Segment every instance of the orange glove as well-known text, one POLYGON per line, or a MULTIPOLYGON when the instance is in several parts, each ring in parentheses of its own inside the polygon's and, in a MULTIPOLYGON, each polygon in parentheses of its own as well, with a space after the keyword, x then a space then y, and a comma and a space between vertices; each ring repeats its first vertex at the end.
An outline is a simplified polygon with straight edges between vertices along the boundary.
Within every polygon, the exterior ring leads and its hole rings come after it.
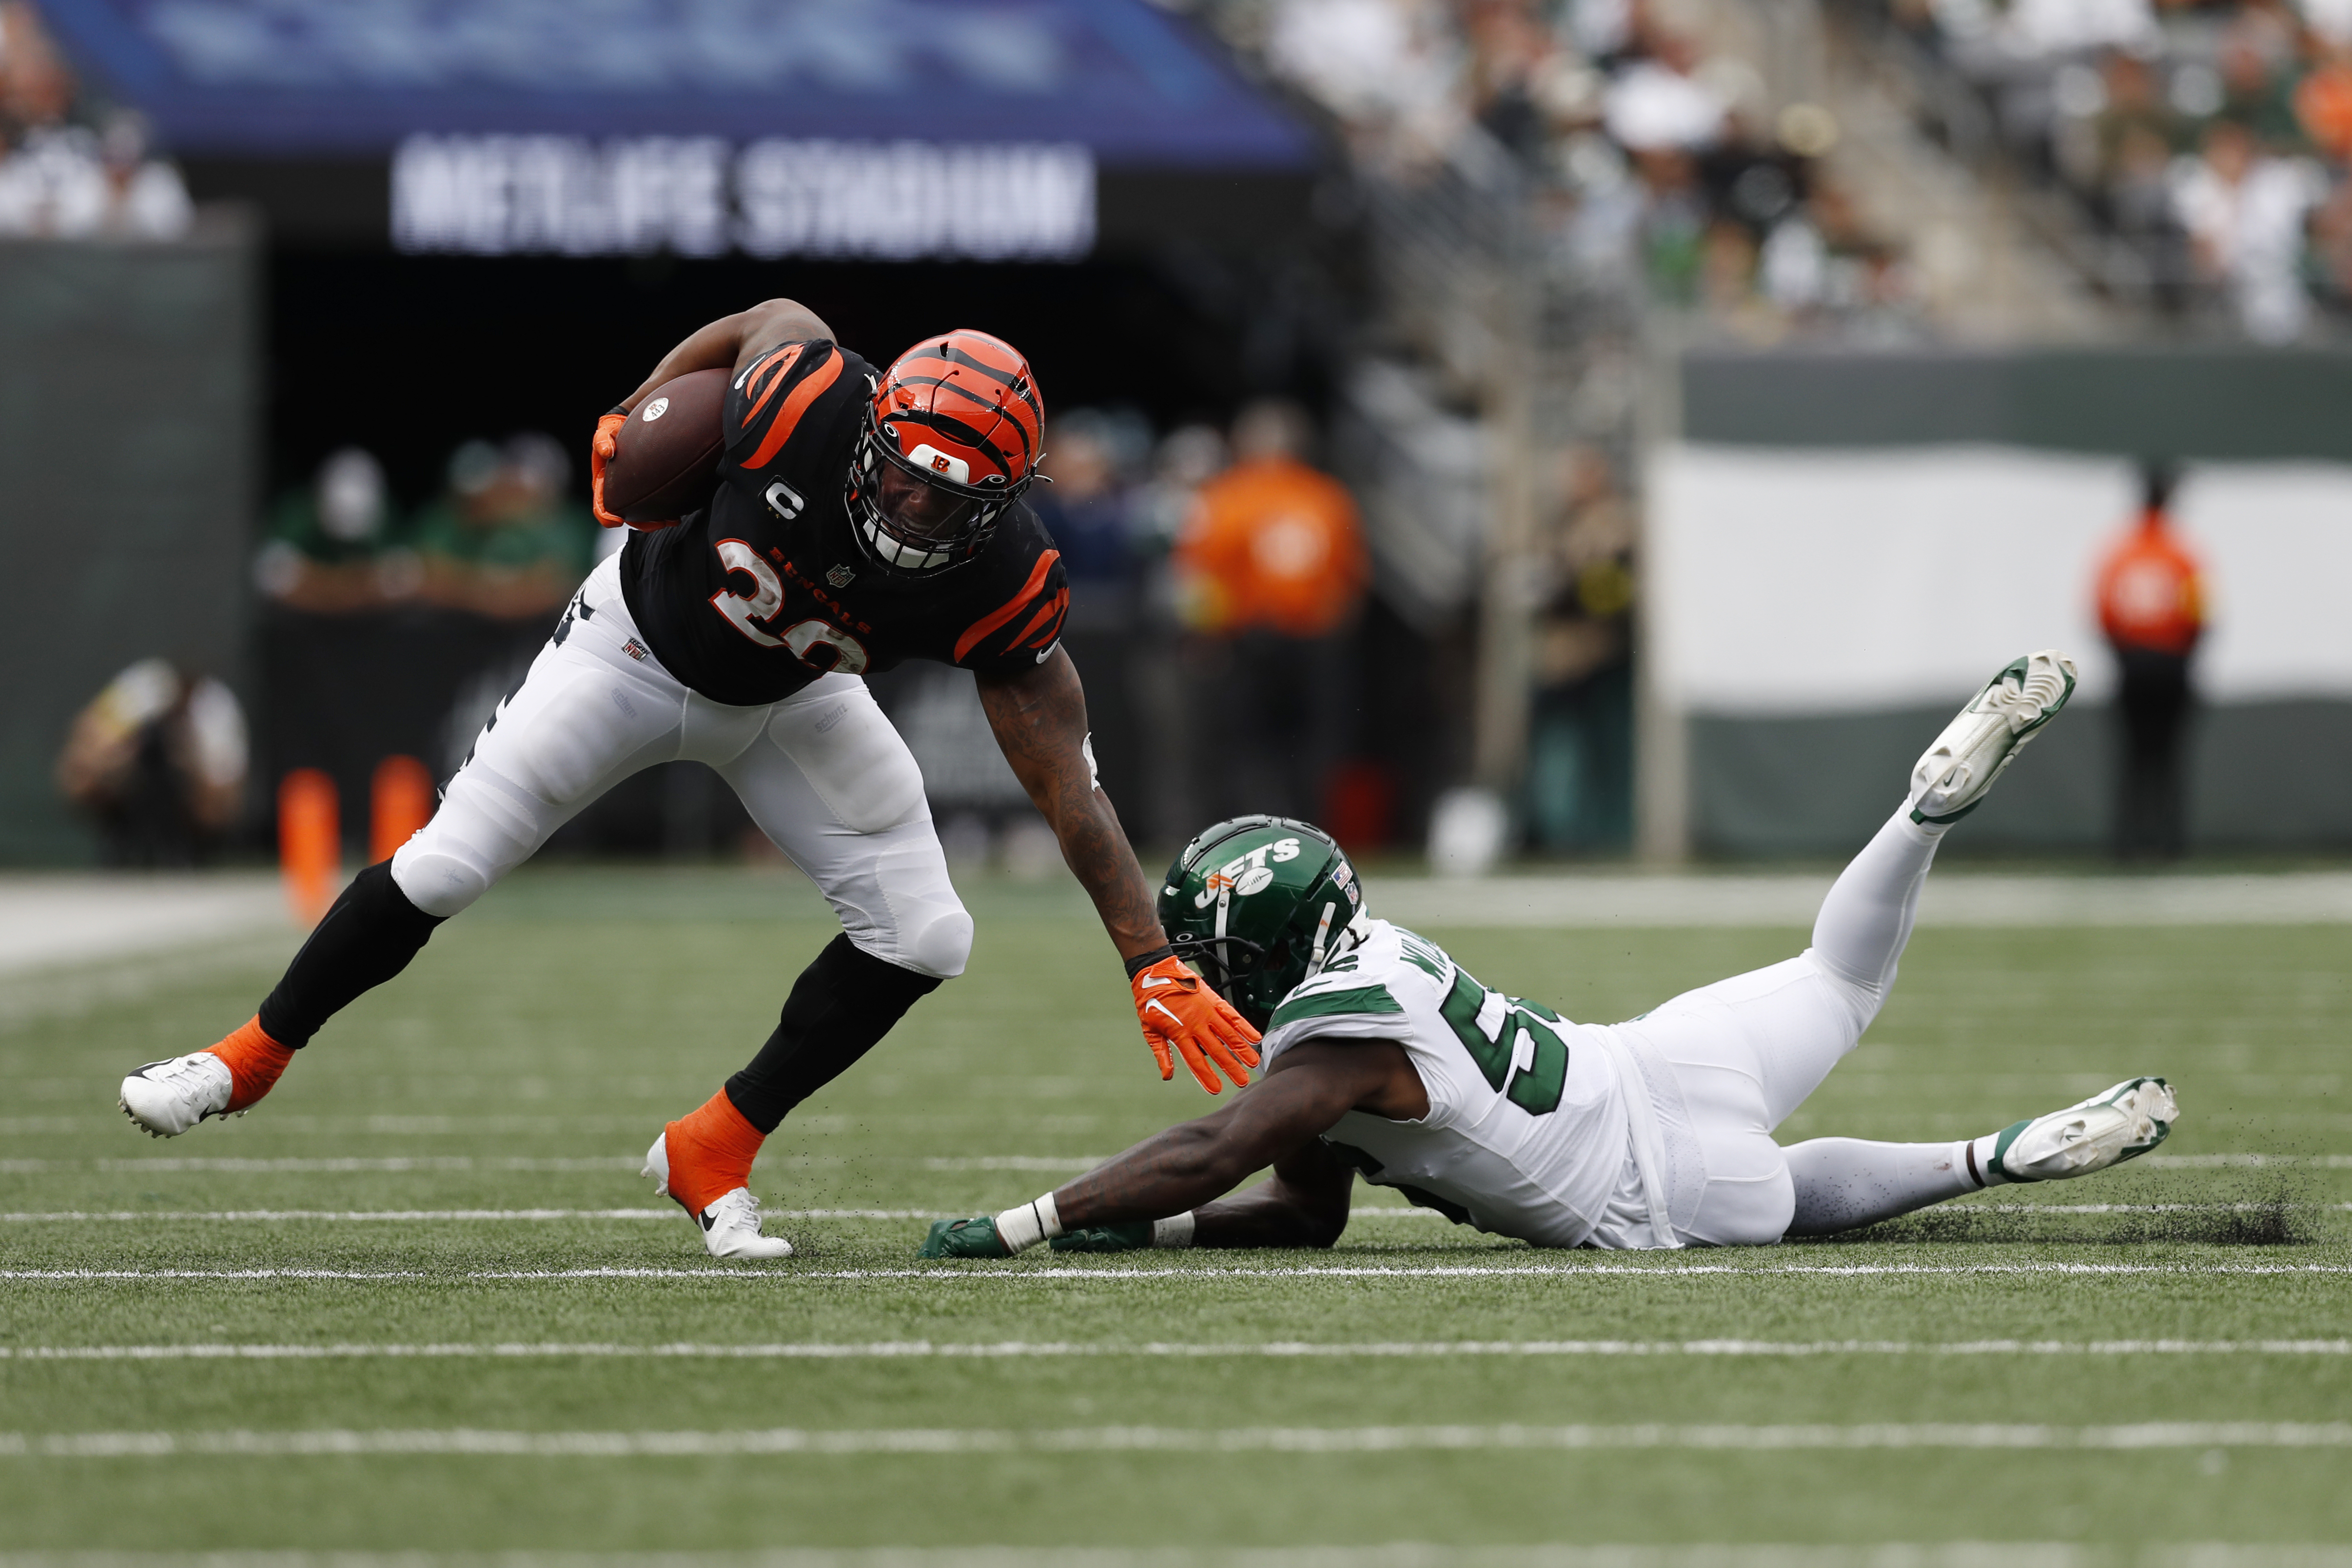
POLYGON ((616 408, 599 418, 592 443, 591 471, 592 511, 599 524, 607 528, 618 528, 629 526, 623 518, 607 511, 604 503, 604 485, 605 466, 617 450, 617 435, 628 417, 627 409, 616 408))
POLYGON ((1247 1068, 1257 1066, 1259 1033, 1181 960, 1169 955, 1133 975, 1132 990, 1142 1030, 1166 1082, 1173 1078, 1172 1047, 1208 1094, 1221 1093, 1220 1068, 1237 1088, 1248 1084, 1247 1068))

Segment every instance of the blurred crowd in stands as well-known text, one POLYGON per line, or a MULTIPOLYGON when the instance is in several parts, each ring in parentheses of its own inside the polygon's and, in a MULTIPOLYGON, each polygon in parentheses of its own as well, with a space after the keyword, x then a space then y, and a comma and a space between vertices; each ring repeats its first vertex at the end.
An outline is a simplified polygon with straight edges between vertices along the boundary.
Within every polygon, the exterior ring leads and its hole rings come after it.
POLYGON ((2152 285, 2177 308, 2214 301, 2255 340, 2288 342, 2314 330, 2315 304, 2352 304, 2352 4, 2333 0, 1897 0, 1896 17, 1986 99, 2004 142, 2073 191, 2097 224, 2132 245, 2152 285))
POLYGON ((360 614, 414 605, 452 609, 502 621, 541 622, 553 614, 584 576, 604 542, 585 507, 569 494, 572 465, 563 446, 549 435, 526 432, 500 445, 468 440, 450 457, 446 492, 408 516, 399 515, 376 458, 355 446, 331 454, 310 486, 289 493, 278 502, 255 563, 255 586, 268 599, 292 612, 329 616, 360 614))
POLYGON ((0 0, 0 237, 166 239, 185 233, 194 216, 185 186, 173 164, 149 155, 145 129, 138 115, 98 102, 77 82, 27 0, 0 0))
MULTIPOLYGON (((1079 408, 1051 422, 1043 484, 1030 497, 1061 550, 1072 587, 1066 645, 1086 675, 1101 774, 1133 833, 1156 846, 1179 841, 1204 821, 1250 809, 1325 816, 1339 791, 1341 818, 1372 841, 1388 834, 1389 792, 1350 771, 1352 646, 1370 572, 1352 498, 1312 463, 1318 437, 1297 405, 1267 400, 1244 407, 1231 430, 1188 423, 1161 437, 1132 408, 1079 408)), ((531 433, 457 448, 440 494, 410 512, 397 505, 377 458, 353 446, 330 454, 310 482, 282 495, 264 524, 253 576, 263 603, 264 772, 321 767, 352 797, 384 753, 416 754, 445 777, 539 646, 571 591, 625 535, 597 529, 578 498, 566 450, 551 437, 531 433)), ((876 687, 923 763, 946 837, 960 859, 994 852, 1023 865, 1029 813, 984 728, 966 678, 923 666, 876 677, 876 687)), ((582 828, 581 847, 705 852, 745 841, 737 808, 698 770, 633 797, 623 792, 582 828), (658 819, 646 843, 617 819, 633 813, 658 819)))
MULTIPOLYGON (((1297 405, 1268 398, 1243 406, 1229 431, 1195 422, 1158 437, 1133 410, 1079 409, 1054 419, 1047 433, 1044 470, 1053 479, 1031 499, 1063 554, 1072 590, 1065 645, 1084 673, 1106 785, 1135 836, 1157 843, 1178 842, 1202 822, 1252 810, 1324 818, 1349 786, 1356 631, 1370 573, 1355 503, 1347 489, 1316 467, 1318 433, 1297 405)), ((1370 837, 1385 836, 1378 801, 1338 803, 1370 837)))
POLYGON ((1500 148, 1532 187, 1555 256, 1590 278, 1640 279, 1657 300, 1692 307, 1744 338, 1765 342, 1832 320, 1850 333, 1905 340, 1917 335, 1922 294, 1897 237, 1872 232, 1822 162, 1841 133, 1836 119, 1820 104, 1795 102, 1773 110, 1756 68, 1672 23, 1651 0, 1212 0, 1204 6, 1223 32, 1337 118, 1359 163, 1408 180, 1438 164, 1500 148))

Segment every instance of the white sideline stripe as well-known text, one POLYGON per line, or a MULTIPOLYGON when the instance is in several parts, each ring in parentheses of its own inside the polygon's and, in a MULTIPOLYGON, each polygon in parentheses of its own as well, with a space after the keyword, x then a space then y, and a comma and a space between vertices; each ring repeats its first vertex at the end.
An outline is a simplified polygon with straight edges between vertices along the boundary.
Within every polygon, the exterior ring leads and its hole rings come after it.
POLYGON ((1237 1452, 1360 1453, 1443 1450, 1727 1450, 2020 1449, 2134 1450, 2225 1447, 2329 1449, 2352 1448, 2352 1423, 2183 1422, 2088 1426, 2008 1424, 1497 1426, 1197 1428, 1118 1426, 1057 1429, 771 1429, 643 1432, 423 1429, 146 1432, 0 1433, 0 1458, 135 1458, 204 1455, 257 1456, 442 1455, 577 1458, 1150 1451, 1223 1454, 1237 1452))
MULTIPOLYGON (((1458 881, 1382 877, 1376 890, 1381 915, 1411 927, 1579 929, 1775 927, 1810 929, 1832 880, 1829 875, 1799 873, 1658 877, 1625 875, 1486 878, 1458 881)), ((1917 913, 1920 927, 2024 927, 2337 924, 2352 921, 2352 877, 2343 873, 2059 877, 1949 871, 1929 879, 1917 913)))
POLYGON ((1110 1282, 1213 1282, 1253 1278, 1630 1278, 1671 1279, 1712 1275, 1758 1279, 1809 1277, 2069 1275, 2085 1277, 2161 1276, 2188 1279, 2220 1276, 2338 1276, 2352 1274, 2352 1264, 2214 1264, 2002 1263, 1962 1265, 1681 1265, 1669 1262, 1653 1266, 1570 1264, 1556 1266, 1293 1266, 1190 1268, 952 1267, 823 1270, 780 1268, 592 1268, 532 1270, 408 1270, 254 1268, 246 1269, 0 1269, 0 1279, 78 1281, 265 1280, 488 1280, 525 1282, 574 1279, 729 1280, 784 1285, 801 1281, 917 1279, 941 1283, 1110 1282))
POLYGON ((1370 1342, 1270 1342, 1252 1343, 1008 1342, 987 1343, 942 1343, 931 1342, 622 1344, 559 1342, 321 1344, 216 1343, 0 1347, 0 1361, 341 1360, 346 1359, 693 1359, 800 1360, 1147 1358, 1213 1359, 1415 1359, 1465 1357, 1638 1357, 1666 1356, 1799 1358, 1831 1355, 1958 1356, 2186 1354, 2352 1356, 2352 1340, 2258 1341, 1951 1342, 1618 1342, 1614 1341, 1370 1342))

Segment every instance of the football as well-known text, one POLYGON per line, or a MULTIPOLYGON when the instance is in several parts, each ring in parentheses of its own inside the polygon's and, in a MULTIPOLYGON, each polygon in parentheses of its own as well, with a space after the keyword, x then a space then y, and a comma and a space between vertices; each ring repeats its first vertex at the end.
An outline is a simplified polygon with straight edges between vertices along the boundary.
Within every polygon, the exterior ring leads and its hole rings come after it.
POLYGON ((619 430, 614 455, 605 464, 604 495, 605 509, 632 523, 667 522, 707 505, 717 486, 719 462, 724 450, 723 408, 732 374, 726 368, 691 372, 663 384, 638 405, 619 430))

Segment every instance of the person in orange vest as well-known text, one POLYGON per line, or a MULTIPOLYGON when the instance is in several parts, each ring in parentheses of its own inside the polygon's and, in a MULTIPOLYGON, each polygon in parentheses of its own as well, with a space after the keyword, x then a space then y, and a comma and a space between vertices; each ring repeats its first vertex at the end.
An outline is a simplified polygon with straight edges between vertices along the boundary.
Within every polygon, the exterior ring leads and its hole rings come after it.
POLYGON ((2182 784, 2182 742, 2191 700, 2189 661, 2205 626, 2205 598, 2200 564, 2170 525, 2167 509, 2179 472, 2168 463, 2148 463, 2143 469, 2144 500, 2138 524, 2110 547, 2098 572, 2096 593, 2101 625, 2118 661, 2121 678, 2118 704, 2123 740, 2116 827, 2116 853, 2125 859, 2170 859, 2186 848, 2185 801, 2182 784))
POLYGON ((1370 574, 1355 504, 1346 487, 1305 461, 1312 433, 1306 413, 1292 403, 1268 399, 1244 406, 1233 429, 1234 464, 1202 487, 1171 557, 1179 618, 1192 634, 1196 691, 1204 700, 1201 733, 1219 738, 1198 787, 1216 798, 1201 803, 1211 816, 1256 810, 1304 817, 1319 814, 1328 775, 1346 748, 1348 642, 1370 574))

